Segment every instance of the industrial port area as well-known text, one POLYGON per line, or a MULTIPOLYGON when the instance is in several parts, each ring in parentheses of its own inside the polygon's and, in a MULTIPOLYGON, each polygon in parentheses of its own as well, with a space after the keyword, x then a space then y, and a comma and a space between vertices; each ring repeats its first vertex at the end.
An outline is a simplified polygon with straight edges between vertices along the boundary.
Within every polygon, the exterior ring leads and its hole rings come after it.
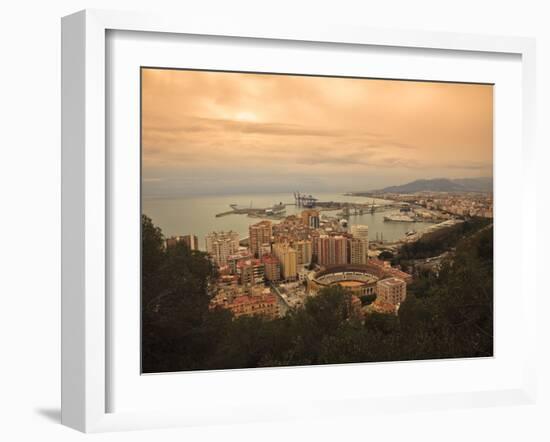
POLYGON ((390 201, 383 203, 373 201, 361 203, 355 202, 320 201, 313 196, 296 192, 293 194, 294 202, 280 202, 270 207, 264 208, 246 207, 235 204, 230 205, 231 210, 216 214, 216 217, 220 217, 235 214, 244 214, 253 217, 269 218, 270 219, 284 219, 287 206, 293 206, 307 209, 314 208, 320 211, 340 211, 339 214, 343 217, 348 217, 351 215, 393 210, 399 210, 408 205, 407 203, 396 202, 390 201))

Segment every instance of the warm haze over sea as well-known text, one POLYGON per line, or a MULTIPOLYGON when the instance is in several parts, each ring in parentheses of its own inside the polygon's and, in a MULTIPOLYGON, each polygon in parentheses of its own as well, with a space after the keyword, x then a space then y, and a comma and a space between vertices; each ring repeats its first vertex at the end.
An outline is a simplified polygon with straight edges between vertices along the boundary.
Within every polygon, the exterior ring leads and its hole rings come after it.
POLYGON ((416 179, 440 177, 455 178, 491 176, 493 151, 493 90, 491 85, 466 84, 216 72, 143 68, 142 73, 142 108, 143 196, 148 198, 206 194, 225 194, 249 192, 332 191, 365 190, 405 183, 416 179))

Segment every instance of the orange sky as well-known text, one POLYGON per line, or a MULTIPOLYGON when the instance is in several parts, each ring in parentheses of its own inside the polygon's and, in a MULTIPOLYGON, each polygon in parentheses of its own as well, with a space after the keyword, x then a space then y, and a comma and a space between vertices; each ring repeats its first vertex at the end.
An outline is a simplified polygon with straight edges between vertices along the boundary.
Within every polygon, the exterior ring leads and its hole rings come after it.
POLYGON ((365 190, 403 183, 416 179, 443 177, 454 178, 492 176, 492 86, 385 80, 353 79, 171 70, 142 69, 142 116, 143 190, 146 197, 209 193, 231 193, 305 191, 334 191, 365 190))

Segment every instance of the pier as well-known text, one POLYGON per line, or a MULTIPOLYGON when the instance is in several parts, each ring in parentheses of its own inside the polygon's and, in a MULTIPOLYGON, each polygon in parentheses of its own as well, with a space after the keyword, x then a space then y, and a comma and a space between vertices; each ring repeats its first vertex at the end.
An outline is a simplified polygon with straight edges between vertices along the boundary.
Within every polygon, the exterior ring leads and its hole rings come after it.
POLYGON ((218 218, 229 215, 236 214, 244 214, 250 217, 262 218, 281 219, 284 215, 286 207, 286 204, 280 203, 271 207, 265 208, 240 207, 236 204, 230 204, 231 210, 219 213, 214 216, 218 218))
POLYGON ((236 210, 232 210, 228 211, 216 214, 215 216, 217 217, 221 217, 237 213, 237 212, 234 211, 236 210))

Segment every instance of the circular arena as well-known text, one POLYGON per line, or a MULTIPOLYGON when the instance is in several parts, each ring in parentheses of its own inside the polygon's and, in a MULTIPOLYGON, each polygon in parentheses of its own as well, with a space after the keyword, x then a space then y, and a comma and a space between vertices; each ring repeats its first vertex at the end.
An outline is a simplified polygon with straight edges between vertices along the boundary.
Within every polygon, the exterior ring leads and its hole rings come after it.
POLYGON ((315 274, 310 280, 308 285, 310 290, 317 291, 322 288, 337 285, 350 290, 355 295, 359 296, 375 294, 376 290, 376 283, 381 277, 379 270, 372 266, 365 265, 357 266, 347 265, 345 266, 334 266, 325 268, 315 274))

